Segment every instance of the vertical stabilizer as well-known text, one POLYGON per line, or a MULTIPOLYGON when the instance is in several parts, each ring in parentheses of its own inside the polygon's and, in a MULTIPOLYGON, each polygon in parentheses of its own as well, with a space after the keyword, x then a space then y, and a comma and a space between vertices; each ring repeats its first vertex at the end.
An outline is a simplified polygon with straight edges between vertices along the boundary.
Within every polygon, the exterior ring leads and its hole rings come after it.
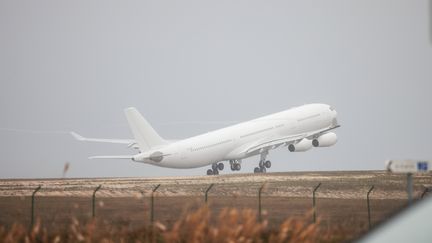
POLYGON ((160 137, 143 116, 139 113, 137 109, 133 107, 125 109, 125 114, 134 137, 141 151, 145 151, 150 149, 153 147, 163 145, 168 143, 160 137))

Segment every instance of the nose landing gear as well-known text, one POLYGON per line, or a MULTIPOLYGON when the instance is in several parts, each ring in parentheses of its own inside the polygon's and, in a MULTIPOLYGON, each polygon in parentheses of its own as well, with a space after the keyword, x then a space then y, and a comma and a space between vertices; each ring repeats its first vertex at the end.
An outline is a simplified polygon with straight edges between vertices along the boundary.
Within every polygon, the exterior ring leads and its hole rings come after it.
POLYGON ((261 153, 260 161, 259 162, 259 166, 254 168, 254 173, 265 173, 266 171, 267 168, 268 170, 271 166, 271 161, 265 159, 268 154, 267 150, 266 152, 261 153))

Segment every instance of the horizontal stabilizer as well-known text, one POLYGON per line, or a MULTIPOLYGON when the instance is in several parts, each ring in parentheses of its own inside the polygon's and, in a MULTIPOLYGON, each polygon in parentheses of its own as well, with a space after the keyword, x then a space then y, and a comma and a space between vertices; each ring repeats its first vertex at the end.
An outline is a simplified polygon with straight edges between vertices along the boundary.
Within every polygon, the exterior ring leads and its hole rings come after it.
POLYGON ((133 157, 133 155, 118 155, 116 156, 92 156, 88 158, 90 159, 132 159, 133 157))
POLYGON ((123 144, 131 144, 135 143, 135 141, 131 139, 114 139, 96 138, 87 138, 80 135, 75 132, 71 131, 70 133, 75 139, 79 141, 98 142, 112 143, 123 144))

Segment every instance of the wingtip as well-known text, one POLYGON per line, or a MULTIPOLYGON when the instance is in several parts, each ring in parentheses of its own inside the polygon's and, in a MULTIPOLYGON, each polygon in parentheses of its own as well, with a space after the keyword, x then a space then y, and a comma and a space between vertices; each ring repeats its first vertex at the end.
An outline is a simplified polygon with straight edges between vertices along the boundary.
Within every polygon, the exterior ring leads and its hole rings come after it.
POLYGON ((123 110, 126 111, 136 110, 136 108, 134 107, 128 107, 123 110))
POLYGON ((70 131, 70 134, 77 140, 82 141, 86 139, 82 136, 73 131, 70 131))

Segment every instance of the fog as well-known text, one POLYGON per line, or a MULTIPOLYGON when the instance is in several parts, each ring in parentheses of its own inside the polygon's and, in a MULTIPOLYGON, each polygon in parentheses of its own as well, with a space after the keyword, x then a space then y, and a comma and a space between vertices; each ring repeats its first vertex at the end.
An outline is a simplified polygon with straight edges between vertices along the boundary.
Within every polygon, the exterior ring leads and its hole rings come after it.
MULTIPOLYGON (((181 170, 161 168, 124 160, 87 160, 92 155, 132 154, 136 152, 121 145, 85 143, 74 140, 67 132, 74 131, 88 137, 132 138, 122 109, 134 105, 165 139, 180 139, 307 103, 325 103, 336 107, 341 128, 337 129, 339 140, 334 147, 313 149, 304 153, 290 153, 286 148, 273 150, 268 157, 273 163, 271 171, 358 170, 383 169, 385 159, 431 159, 432 87, 431 5, 429 1, 342 1, 105 1, 5 1, 0 1, 0 154, 0 178, 40 178, 61 177, 65 163, 71 164, 67 177, 204 175, 207 168, 181 170)), ((258 156, 243 161, 242 172, 252 172, 258 161, 258 156)))

